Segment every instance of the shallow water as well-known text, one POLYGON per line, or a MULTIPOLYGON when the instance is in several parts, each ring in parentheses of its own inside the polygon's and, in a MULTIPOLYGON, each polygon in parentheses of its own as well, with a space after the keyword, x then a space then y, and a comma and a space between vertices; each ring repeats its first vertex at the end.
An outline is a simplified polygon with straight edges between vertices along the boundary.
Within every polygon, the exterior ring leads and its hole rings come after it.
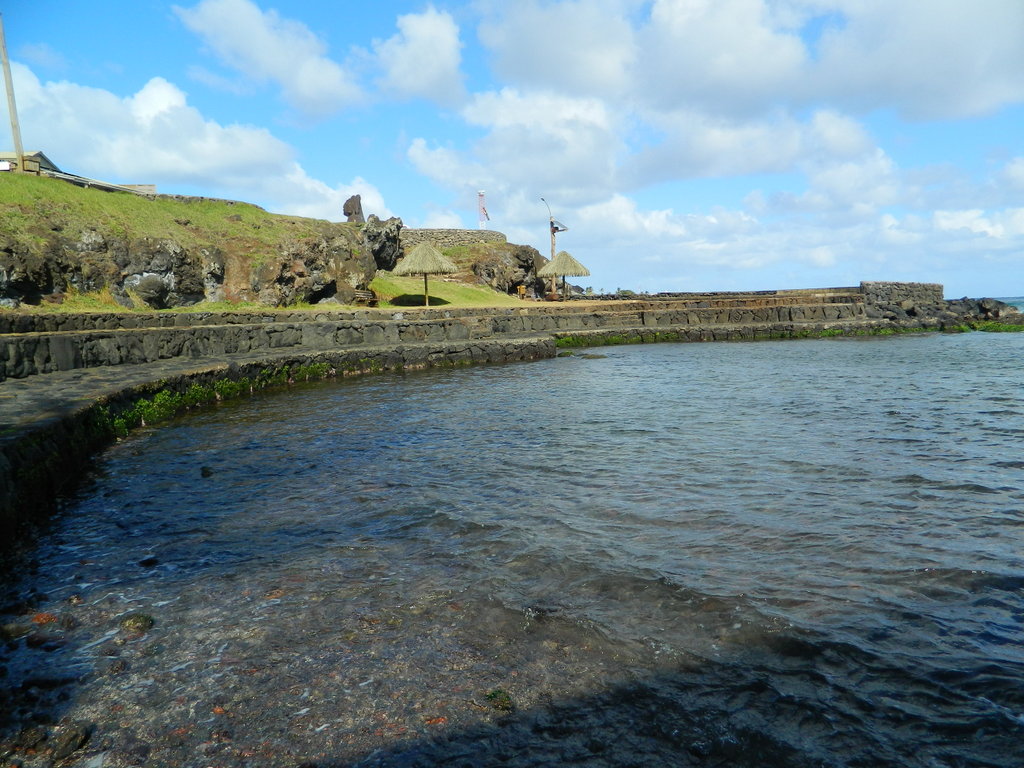
POLYGON ((44 537, 3 621, 33 628, 3 651, 11 734, 31 719, 89 723, 92 736, 71 765, 638 765, 1019 766, 1024 764, 1024 452, 1024 334, 974 334, 879 339, 639 346, 535 363, 378 377, 303 387, 206 410, 124 441, 108 451, 44 537), (143 635, 119 630, 119 620, 134 610, 153 616, 156 624, 143 635))

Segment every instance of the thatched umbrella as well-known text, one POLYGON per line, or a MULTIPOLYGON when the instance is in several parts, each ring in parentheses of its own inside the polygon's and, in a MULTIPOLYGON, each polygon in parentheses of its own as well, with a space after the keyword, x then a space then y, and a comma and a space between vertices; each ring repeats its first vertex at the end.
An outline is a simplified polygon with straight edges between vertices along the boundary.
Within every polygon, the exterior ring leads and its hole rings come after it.
POLYGON ((564 250, 557 253, 553 260, 539 269, 537 273, 539 277, 550 277, 555 278, 559 276, 563 278, 563 299, 567 298, 567 286, 565 276, 590 276, 589 270, 564 250))
POLYGON ((394 275, 402 275, 423 274, 424 280, 424 305, 429 307, 428 274, 450 274, 458 271, 458 267, 442 254, 439 250, 429 243, 424 242, 415 246, 410 253, 401 260, 393 271, 394 275))

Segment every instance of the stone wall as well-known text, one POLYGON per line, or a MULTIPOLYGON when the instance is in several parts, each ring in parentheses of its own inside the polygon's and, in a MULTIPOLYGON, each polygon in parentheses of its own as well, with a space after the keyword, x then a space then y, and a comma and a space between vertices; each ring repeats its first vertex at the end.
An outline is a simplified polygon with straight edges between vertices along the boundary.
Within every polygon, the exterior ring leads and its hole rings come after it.
MULTIPOLYGON (((262 315, 207 315, 190 318, 197 324, 132 327, 140 318, 130 315, 123 316, 129 327, 116 327, 113 316, 85 331, 69 320, 58 329, 7 334, 0 339, 0 380, 84 368, 129 364, 135 365, 178 358, 193 359, 237 355, 254 355, 288 349, 321 350, 384 344, 457 342, 507 337, 518 338, 564 332, 587 332, 605 329, 666 328, 677 326, 729 325, 853 321, 864 318, 863 303, 790 303, 753 306, 707 306, 705 302, 695 302, 706 306, 639 304, 598 311, 570 311, 557 305, 530 303, 515 309, 419 312, 289 313, 262 315)), ((189 315, 147 315, 156 323, 189 320, 189 315)))
POLYGON ((1010 307, 990 300, 941 301, 941 284, 864 283, 864 294, 828 294, 807 292, 784 295, 695 296, 676 301, 640 300, 596 307, 573 303, 523 302, 516 307, 488 308, 222 313, 169 313, 80 315, 0 313, 0 381, 75 369, 170 360, 253 356, 285 350, 305 351, 333 350, 383 344, 440 343, 605 331, 756 326, 791 326, 798 332, 811 326, 830 324, 871 327, 881 322, 909 327, 941 328, 975 320, 1024 318, 1010 307))
POLYGON ((942 284, 903 282, 878 282, 861 282, 861 289, 865 296, 866 303, 878 305, 893 305, 908 301, 918 305, 928 305, 941 304, 944 300, 942 284))
POLYGON ((407 251, 421 242, 429 242, 440 250, 452 247, 480 243, 504 243, 508 240, 503 233, 491 230, 449 229, 418 229, 402 228, 400 235, 401 243, 403 250, 407 251))

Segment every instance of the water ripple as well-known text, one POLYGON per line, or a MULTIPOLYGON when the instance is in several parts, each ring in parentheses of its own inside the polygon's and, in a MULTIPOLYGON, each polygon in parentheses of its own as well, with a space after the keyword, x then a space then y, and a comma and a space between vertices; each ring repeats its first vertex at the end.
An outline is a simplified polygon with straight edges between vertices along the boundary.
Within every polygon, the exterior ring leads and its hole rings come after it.
MULTIPOLYGON (((123 442, 107 453, 38 550, 39 567, 17 589, 48 596, 33 609, 60 611, 70 596, 87 606, 51 660, 56 669, 95 665, 112 616, 141 607, 158 615, 159 641, 139 641, 123 686, 99 675, 79 691, 71 712, 117 734, 109 702, 125 689, 154 712, 180 713, 182 696, 200 700, 218 690, 242 712, 248 700, 263 702, 251 725, 237 725, 237 741, 267 739, 268 718, 320 717, 304 731, 275 736, 291 754, 326 753, 356 763, 372 753, 379 764, 446 763, 435 741, 398 742, 386 722, 420 734, 425 717, 448 721, 450 754, 472 755, 486 690, 507 688, 531 715, 508 723, 504 735, 524 749, 553 749, 559 729, 629 746, 633 754, 707 765, 1014 765, 1024 731, 1024 656, 1018 638, 1024 615, 1024 464, 1015 459, 1024 426, 1020 338, 970 334, 899 339, 613 348, 602 358, 424 373, 311 386, 219 407, 123 442), (343 717, 325 705, 340 689, 349 708, 343 717), (285 689, 307 694, 297 709, 285 689)), ((21 645, 7 650, 10 679, 26 674, 33 650, 21 645)))

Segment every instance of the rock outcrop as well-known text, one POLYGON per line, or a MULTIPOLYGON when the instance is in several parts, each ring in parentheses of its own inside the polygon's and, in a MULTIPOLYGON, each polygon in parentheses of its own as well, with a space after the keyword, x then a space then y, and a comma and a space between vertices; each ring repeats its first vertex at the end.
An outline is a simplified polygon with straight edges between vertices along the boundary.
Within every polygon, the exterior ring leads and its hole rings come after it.
POLYGON ((89 293, 106 290, 123 307, 145 306, 156 309, 193 305, 201 301, 248 300, 275 306, 326 301, 350 304, 356 291, 368 289, 378 267, 375 257, 395 259, 399 249, 400 219, 366 226, 310 221, 304 233, 267 242, 188 242, 195 238, 153 237, 127 238, 96 227, 75 232, 51 231, 33 239, 8 237, 0 239, 0 307, 15 308, 22 303, 38 304, 44 301, 59 301, 67 292, 89 293))
POLYGON ((867 303, 866 314, 869 318, 885 320, 904 325, 913 325, 919 322, 949 326, 967 322, 1001 321, 1009 324, 1018 325, 1024 323, 1024 315, 1015 307, 993 298, 966 298, 951 300, 925 301, 907 298, 899 301, 867 303))
POLYGON ((371 214, 363 228, 364 241, 378 269, 392 271, 403 254, 400 235, 403 225, 401 219, 393 217, 385 221, 381 221, 376 215, 371 214))
POLYGON ((528 246, 503 243, 488 243, 473 247, 472 271, 479 281, 496 290, 508 293, 515 293, 520 285, 525 286, 528 294, 542 295, 543 289, 543 281, 537 277, 537 270, 543 263, 543 258, 535 248, 528 246))
POLYGON ((344 229, 337 232, 325 232, 323 237, 285 243, 276 256, 251 267, 250 280, 251 298, 269 306, 285 306, 300 302, 315 304, 325 302, 351 304, 356 290, 367 290, 377 269, 371 255, 358 236, 358 230, 344 229))

